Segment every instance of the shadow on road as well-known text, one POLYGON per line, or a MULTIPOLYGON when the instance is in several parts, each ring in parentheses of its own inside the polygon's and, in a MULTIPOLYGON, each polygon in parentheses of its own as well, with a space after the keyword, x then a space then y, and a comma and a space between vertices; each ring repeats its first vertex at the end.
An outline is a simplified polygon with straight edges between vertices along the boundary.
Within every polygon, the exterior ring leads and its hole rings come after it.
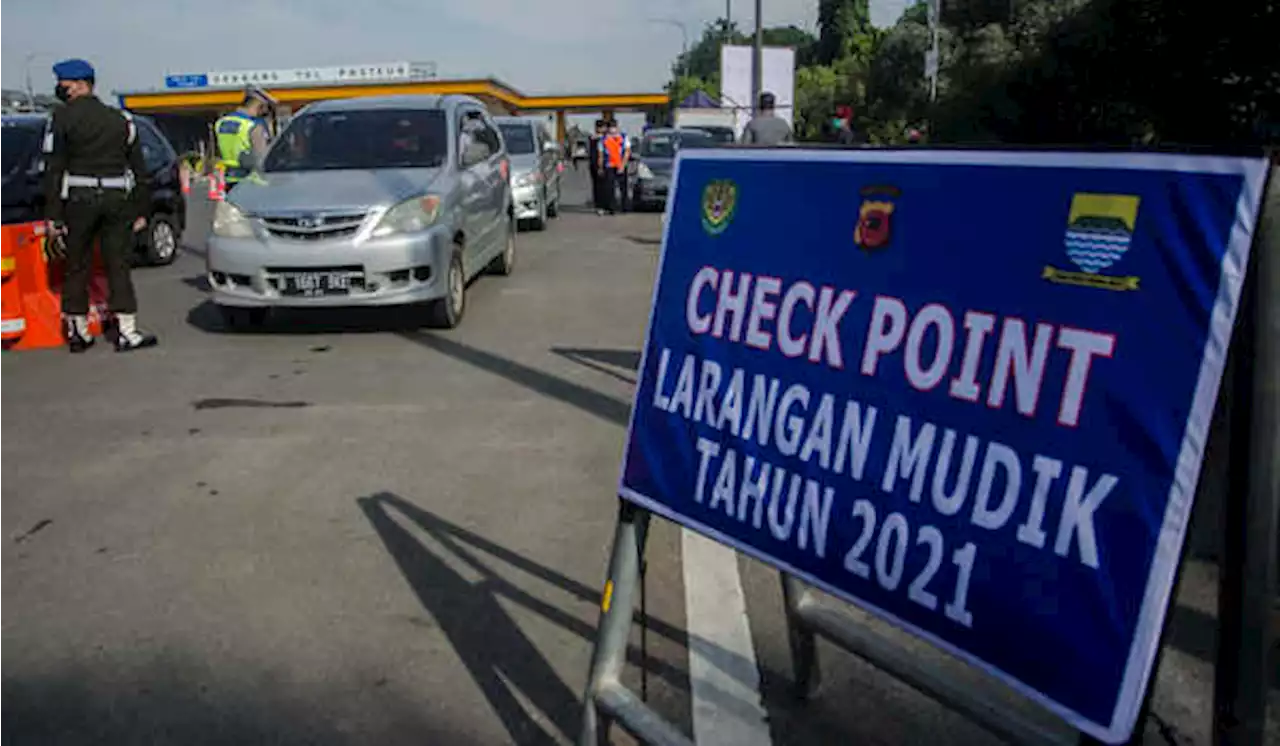
POLYGON ((565 203, 558 206, 559 212, 563 214, 577 214, 594 215, 596 211, 595 207, 590 204, 579 204, 565 203))
MULTIPOLYGON (((540 743, 556 741, 531 718, 514 696, 513 688, 529 698, 561 734, 575 739, 581 708, 579 693, 571 691, 503 607, 502 601, 514 602, 586 641, 595 641, 595 625, 541 599, 496 572, 480 555, 510 566, 598 608, 601 595, 589 587, 449 521, 397 495, 384 492, 356 500, 425 609, 433 616, 516 743, 540 743), (464 577, 393 518, 393 513, 406 518, 483 579, 476 583, 464 577)), ((628 662, 684 692, 688 691, 686 672, 664 661, 643 657, 638 649, 628 647, 628 662)), ((668 623, 636 612, 633 622, 687 649, 688 633, 668 623)), ((726 671, 742 670, 742 657, 708 642, 702 646, 716 665, 726 671)), ((720 698, 730 708, 738 700, 727 694, 720 698)))
POLYGON ((550 351, 571 361, 633 385, 637 382, 635 376, 620 374, 617 369, 635 372, 639 366, 641 355, 640 350, 632 350, 601 348, 577 348, 553 347, 550 351))
POLYGON ((249 672, 238 666, 234 673, 211 671, 208 663, 167 654, 161 659, 139 666, 116 663, 94 665, 70 664, 53 672, 33 676, 17 673, 7 666, 3 686, 3 743, 69 746, 108 744, 146 744, 150 746, 223 746, 231 744, 270 744, 277 746, 344 746, 368 743, 420 743, 460 745, 474 742, 473 735, 424 718, 422 704, 405 701, 386 680, 369 676, 364 695, 374 701, 373 711, 357 714, 358 726, 325 705, 333 702, 336 709, 349 706, 352 692, 363 685, 358 681, 328 682, 318 690, 295 681, 282 688, 277 677, 261 671, 249 672))
POLYGON ((608 422, 619 425, 625 425, 629 419, 630 404, 615 398, 548 373, 530 367, 509 359, 432 333, 420 332, 405 333, 400 335, 407 340, 499 376, 543 395, 565 402, 608 422))
POLYGON ((241 334, 277 334, 294 335, 352 333, 356 334, 413 331, 423 327, 427 318, 425 307, 417 306, 317 308, 313 309, 273 308, 261 326, 244 328, 227 326, 213 301, 206 300, 189 310, 186 323, 201 331, 214 334, 230 333, 241 334))
POLYGON ((203 274, 191 276, 182 278, 182 282, 186 285, 202 292, 209 292, 211 289, 207 276, 203 274))
MULTIPOLYGON (((514 744, 553 744, 558 740, 525 710, 517 696, 517 692, 528 698, 536 709, 550 719, 550 726, 567 738, 574 730, 580 705, 577 697, 503 608, 495 591, 505 582, 445 532, 432 528, 437 525, 433 515, 394 495, 381 493, 357 501, 424 608, 429 612, 504 725, 514 744), (471 583, 392 518, 390 510, 395 510, 443 542, 453 553, 486 578, 482 583, 471 583)), ((566 616, 562 611, 551 607, 540 610, 566 616)))

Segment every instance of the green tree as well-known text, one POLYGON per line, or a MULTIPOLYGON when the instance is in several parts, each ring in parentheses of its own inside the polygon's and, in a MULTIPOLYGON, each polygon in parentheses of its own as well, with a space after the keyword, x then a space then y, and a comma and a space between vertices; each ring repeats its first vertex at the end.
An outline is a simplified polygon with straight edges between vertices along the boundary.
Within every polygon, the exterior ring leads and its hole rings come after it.
MULTIPOLYGON (((735 45, 751 45, 754 38, 739 30, 736 24, 726 23, 724 19, 718 19, 705 27, 701 37, 689 50, 678 57, 672 68, 673 76, 689 76, 709 80, 719 80, 721 47, 726 41, 735 45)), ((794 47, 797 52, 797 65, 806 64, 813 53, 817 40, 811 33, 794 26, 766 28, 762 30, 763 43, 767 46, 794 47)))
POLYGON ((713 99, 719 99, 719 89, 718 80, 709 80, 688 76, 678 76, 667 84, 666 89, 672 106, 676 106, 687 97, 697 91, 701 90, 713 99))
POLYGON ((818 22, 819 34, 815 56, 815 61, 822 64, 831 64, 843 58, 869 59, 874 50, 879 33, 870 22, 869 0, 818 0, 818 22))
POLYGON ((720 48, 727 41, 733 44, 749 43, 748 37, 739 31, 736 24, 728 23, 723 19, 718 19, 704 27, 701 38, 685 52, 678 56, 672 68, 673 76, 686 76, 718 82, 720 70, 720 48))
MULTIPOLYGON (((929 87, 924 75, 925 54, 930 47, 931 37, 923 13, 917 12, 918 7, 909 10, 880 40, 870 64, 867 77, 867 103, 863 126, 878 133, 873 139, 890 142, 899 141, 907 125, 921 122, 928 118, 930 112, 929 87)), ((948 32, 941 37, 942 58, 939 94, 945 96, 948 89, 946 73, 956 45, 954 35, 948 32)))
POLYGON ((829 117, 840 100, 848 80, 832 66, 811 65, 797 68, 795 91, 794 129, 798 138, 802 140, 818 138, 822 123, 829 117))

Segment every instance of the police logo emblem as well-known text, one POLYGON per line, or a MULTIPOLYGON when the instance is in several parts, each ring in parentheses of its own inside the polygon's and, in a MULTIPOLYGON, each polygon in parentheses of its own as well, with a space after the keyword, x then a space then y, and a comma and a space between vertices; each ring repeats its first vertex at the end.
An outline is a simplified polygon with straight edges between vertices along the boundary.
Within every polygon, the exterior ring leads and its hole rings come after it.
POLYGON ((872 251, 886 247, 890 242, 892 235, 892 223, 891 219, 895 209, 895 201, 900 195, 900 189, 892 186, 870 186, 862 189, 860 193, 862 199, 858 213, 858 218, 854 233, 854 243, 866 251, 872 251))
POLYGON ((1080 271, 1069 271, 1046 265, 1042 272, 1042 278, 1052 282, 1121 291, 1138 289, 1139 277, 1110 275, 1102 272, 1121 260, 1129 250, 1135 228, 1140 199, 1132 195, 1078 193, 1073 196, 1068 215, 1064 238, 1064 245, 1067 257, 1080 271))
POLYGON ((711 235, 717 235, 723 232, 727 228, 735 213, 738 194, 737 185, 731 180, 723 179, 710 181, 704 188, 702 196, 702 224, 706 232, 711 235))

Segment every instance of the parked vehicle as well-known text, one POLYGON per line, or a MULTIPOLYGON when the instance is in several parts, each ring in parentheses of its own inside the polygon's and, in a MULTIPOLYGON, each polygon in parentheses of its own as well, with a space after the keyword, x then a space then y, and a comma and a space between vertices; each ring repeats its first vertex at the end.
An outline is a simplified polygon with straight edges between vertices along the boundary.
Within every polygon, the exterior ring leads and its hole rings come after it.
POLYGON ((260 168, 240 182, 216 208, 207 261, 213 298, 231 327, 262 324, 271 307, 382 306, 427 303, 431 324, 451 329, 464 317, 467 282, 487 268, 505 276, 515 264, 515 226, 509 181, 511 166, 497 128, 481 102, 469 96, 379 96, 317 103, 295 116, 266 156, 260 168))
POLYGON ((631 162, 632 208, 637 211, 650 207, 661 207, 665 204, 671 184, 672 173, 676 156, 681 148, 713 147, 715 143, 711 135, 700 129, 682 129, 656 128, 648 131, 642 137, 631 162))
MULTIPOLYGON (((181 189, 179 158, 168 141, 151 120, 134 114, 143 157, 152 181, 152 197, 147 229, 138 234, 137 251, 139 259, 153 265, 168 265, 176 258, 186 221, 186 201, 181 189)), ((44 216, 44 161, 41 145, 50 121, 47 114, 20 114, 2 116, 3 141, 0 150, 3 154, 3 222, 7 224, 42 220, 44 216)))
POLYGON ((734 129, 730 126, 708 125, 698 125, 694 128, 707 132, 715 144, 732 144, 737 141, 734 129))
POLYGON ((557 215, 561 194, 561 179, 562 163, 560 149, 541 122, 517 117, 499 117, 495 120, 501 132, 511 161, 511 185, 515 216, 519 220, 526 220, 536 230, 544 230, 548 219, 557 215))
MULTIPOLYGON (((726 129, 732 133, 736 133, 738 125, 737 112, 731 108, 677 108, 674 113, 672 126, 677 129, 698 128, 711 128, 726 129)), ((728 141, 733 141, 735 137, 730 137, 728 141)))

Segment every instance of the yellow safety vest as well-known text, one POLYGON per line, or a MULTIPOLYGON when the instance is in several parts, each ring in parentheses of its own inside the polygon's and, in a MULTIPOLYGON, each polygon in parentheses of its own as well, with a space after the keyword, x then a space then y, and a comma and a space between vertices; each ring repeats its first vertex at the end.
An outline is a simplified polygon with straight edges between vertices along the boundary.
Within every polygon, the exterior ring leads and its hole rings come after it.
POLYGON ((238 180, 241 175, 240 157, 243 153, 252 149, 252 141, 250 137, 253 127, 259 124, 258 120, 239 112, 234 112, 218 119, 215 123, 216 140, 220 157, 220 163, 228 172, 228 181, 238 180))

